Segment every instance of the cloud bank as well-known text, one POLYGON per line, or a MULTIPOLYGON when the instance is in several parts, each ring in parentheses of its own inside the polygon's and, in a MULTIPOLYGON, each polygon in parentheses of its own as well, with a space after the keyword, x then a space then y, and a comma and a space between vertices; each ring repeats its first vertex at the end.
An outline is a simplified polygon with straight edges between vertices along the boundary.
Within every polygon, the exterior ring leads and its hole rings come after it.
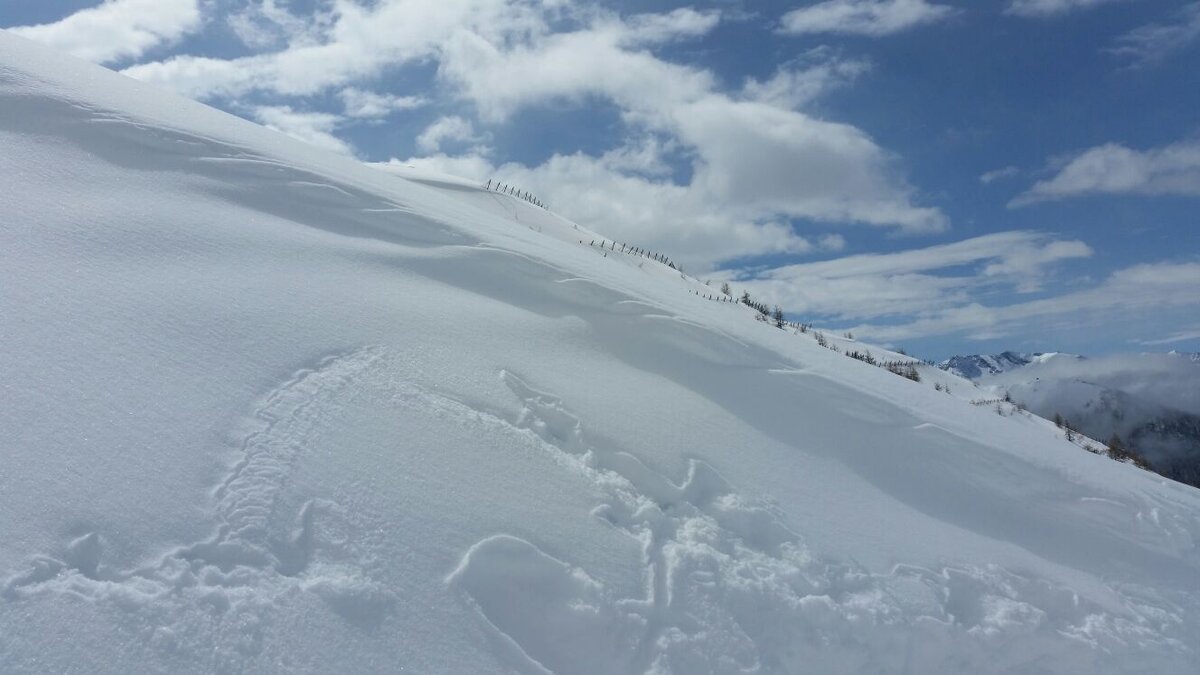
POLYGON ((157 47, 174 42, 200 28, 203 22, 198 0, 108 0, 99 6, 82 10, 53 23, 7 28, 10 32, 70 53, 81 58, 99 63, 108 63, 137 58, 157 47))

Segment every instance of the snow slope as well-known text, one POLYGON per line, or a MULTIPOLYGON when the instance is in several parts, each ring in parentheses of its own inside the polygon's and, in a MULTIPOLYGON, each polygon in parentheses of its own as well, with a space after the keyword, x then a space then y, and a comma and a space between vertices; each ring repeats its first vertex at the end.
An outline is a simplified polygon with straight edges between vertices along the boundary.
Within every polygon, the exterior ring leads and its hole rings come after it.
POLYGON ((918 384, 751 319, 750 309, 695 296, 701 285, 655 262, 586 245, 597 236, 532 205, 441 176, 386 173, 0 33, 0 672, 318 672, 723 673, 750 672, 1196 672, 1200 644, 1200 491, 1079 450, 1045 421, 967 404, 969 383, 939 371, 918 384), (934 390, 933 383, 954 382, 953 396, 934 390))

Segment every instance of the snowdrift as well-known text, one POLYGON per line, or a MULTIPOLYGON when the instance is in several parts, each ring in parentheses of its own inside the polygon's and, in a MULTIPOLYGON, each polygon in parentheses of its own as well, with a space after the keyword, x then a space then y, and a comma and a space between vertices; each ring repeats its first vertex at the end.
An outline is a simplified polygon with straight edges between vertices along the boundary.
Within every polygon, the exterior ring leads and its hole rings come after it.
POLYGON ((587 245, 600 237, 533 205, 452 178, 379 170, 0 33, 0 670, 7 672, 322 672, 723 673, 760 672, 1196 672, 1200 630, 1200 491, 1080 450, 1044 420, 969 405, 970 383, 928 368, 917 383, 821 347, 810 337, 754 321, 750 309, 697 296, 710 289, 657 262, 587 245))

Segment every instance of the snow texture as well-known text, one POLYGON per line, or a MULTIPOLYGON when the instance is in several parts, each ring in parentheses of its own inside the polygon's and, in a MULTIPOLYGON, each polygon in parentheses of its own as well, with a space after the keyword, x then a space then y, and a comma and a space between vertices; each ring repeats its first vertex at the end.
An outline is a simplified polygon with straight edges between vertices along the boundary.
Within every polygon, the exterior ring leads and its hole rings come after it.
MULTIPOLYGON (((1047 421, 970 404, 972 383, 929 367, 917 383, 821 347, 809 336, 754 321, 748 307, 708 300, 706 285, 645 257, 589 245, 604 239, 543 209, 458 179, 395 166, 386 171, 326 152, 0 32, 0 443, 0 671, 78 673, 171 672, 753 673, 782 672, 1196 672, 1200 645, 1200 491, 1080 450, 1047 421)), ((870 347, 881 360, 903 357, 870 347)))

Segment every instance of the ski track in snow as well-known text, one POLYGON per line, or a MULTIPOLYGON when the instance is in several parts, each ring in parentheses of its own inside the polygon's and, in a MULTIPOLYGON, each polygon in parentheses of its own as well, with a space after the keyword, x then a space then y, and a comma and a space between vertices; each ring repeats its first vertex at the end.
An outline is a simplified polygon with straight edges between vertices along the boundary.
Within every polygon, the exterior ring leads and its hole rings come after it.
POLYGON ((325 359, 313 368, 301 370, 263 399, 249 421, 256 428, 243 439, 241 461, 214 491, 217 532, 211 539, 180 547, 151 564, 129 571, 116 571, 103 566, 104 534, 93 531, 68 543, 62 556, 40 556, 31 561, 29 569, 11 577, 0 589, 0 602, 15 602, 53 595, 69 595, 91 601, 108 603, 133 624, 142 637, 163 652, 215 672, 236 672, 261 652, 274 604, 297 591, 314 593, 352 624, 368 627, 381 623, 395 597, 363 574, 359 564, 368 556, 343 543, 353 526, 335 503, 307 500, 297 514, 280 513, 276 503, 297 461, 310 449, 311 433, 325 420, 337 416, 342 393, 379 362, 382 350, 371 347, 325 359), (312 559, 319 544, 325 548, 319 564, 312 559))
POLYGON ((510 666, 532 673, 604 673, 793 672, 801 670, 916 672, 965 668, 996 671, 1040 665, 1054 667, 1053 637, 1067 636, 1078 646, 1077 660, 1056 665, 1091 668, 1111 646, 1159 645, 1186 654, 1191 648, 1172 636, 1183 622, 1179 616, 1136 601, 1137 588, 1124 597, 1127 612, 1115 615, 1056 585, 996 567, 931 569, 899 564, 886 574, 871 574, 856 565, 813 557, 770 507, 744 498, 707 462, 690 459, 686 479, 678 485, 628 453, 587 436, 579 419, 557 398, 534 389, 506 370, 500 377, 524 405, 515 425, 540 437, 547 450, 594 483, 603 499, 592 514, 641 542, 646 591, 642 598, 617 598, 585 570, 547 554, 534 543, 502 533, 472 545, 446 581, 464 593, 497 639, 498 653, 510 666), (887 657, 896 653, 907 654, 901 663, 887 657), (1013 648, 1024 640, 1028 650, 1013 648))
POLYGON ((308 499, 296 514, 280 509, 280 498, 297 463, 319 443, 320 431, 336 421, 355 392, 370 389, 398 406, 497 434, 519 434, 594 488, 599 500, 591 515, 640 543, 645 593, 640 597, 618 597, 586 570, 548 554, 534 542, 499 533, 469 547, 445 582, 481 619, 497 658, 508 667, 531 673, 741 673, 745 672, 1006 670, 1040 662, 1051 667, 1092 669, 1105 648, 1151 646, 1186 655, 1190 648, 1176 636, 1183 620, 1164 598, 1137 599, 1144 589, 1116 589, 1126 607, 1116 614, 1049 582, 993 566, 932 569, 904 564, 878 575, 849 562, 814 557, 771 505, 745 498, 707 462, 691 458, 684 479, 677 483, 633 455, 589 434, 561 399, 535 389, 510 371, 499 376, 522 406, 515 419, 416 385, 401 358, 380 347, 366 347, 323 360, 279 385, 255 406, 237 465, 213 491, 215 534, 127 572, 104 565, 104 534, 96 531, 71 541, 60 556, 42 555, 0 586, 0 603, 34 602, 57 594, 106 604, 165 658, 220 673, 262 668, 261 656, 280 604, 309 592, 355 628, 380 630, 399 596, 371 577, 372 552, 352 513, 328 500, 308 499), (1075 661, 1062 661, 1061 636, 1073 638, 1075 661))

